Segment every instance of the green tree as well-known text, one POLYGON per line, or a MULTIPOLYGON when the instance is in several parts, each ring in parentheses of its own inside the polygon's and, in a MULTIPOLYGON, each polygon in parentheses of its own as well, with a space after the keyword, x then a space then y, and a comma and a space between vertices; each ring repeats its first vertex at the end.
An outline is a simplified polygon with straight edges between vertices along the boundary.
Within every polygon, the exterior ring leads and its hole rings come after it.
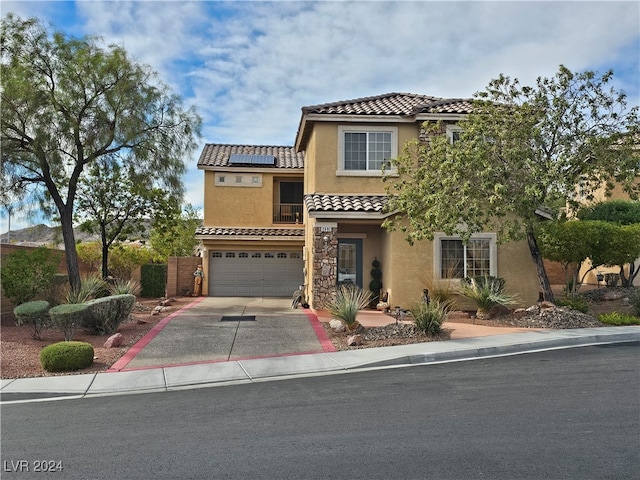
POLYGON ((2 259, 2 265, 0 269, 2 288, 6 297, 16 306, 29 301, 52 287, 54 283, 54 279, 60 260, 60 255, 44 247, 38 247, 37 249, 29 251, 21 249, 11 253, 2 259))
POLYGON ((581 220, 600 220, 614 223, 622 225, 640 224, 640 201, 622 200, 609 200, 600 202, 587 206, 582 206, 575 216, 581 220))
POLYGON ((181 99, 157 78, 157 74, 150 67, 132 61, 123 48, 114 45, 103 48, 99 46, 99 39, 91 37, 73 38, 59 32, 51 33, 36 19, 23 20, 10 14, 3 18, 0 29, 1 51, 0 71, 3 83, 1 94, 1 145, 2 173, 8 177, 8 187, 14 191, 23 191, 30 187, 45 212, 56 213, 61 225, 71 289, 79 289, 80 279, 73 227, 74 211, 79 181, 85 174, 87 167, 101 159, 119 156, 135 165, 138 174, 158 178, 168 190, 183 192, 181 177, 185 170, 183 158, 195 149, 201 121, 193 108, 184 109, 181 99))
POLYGON ((182 212, 178 211, 173 211, 173 215, 168 214, 154 222, 153 230, 150 236, 150 243, 155 255, 155 260, 162 263, 167 262, 168 258, 173 256, 178 257, 193 256, 195 249, 199 242, 195 236, 196 229, 203 224, 198 209, 189 204, 187 204, 182 212))
POLYGON ((640 201, 622 200, 609 200, 582 207, 577 213, 577 217, 582 220, 600 220, 614 223, 620 226, 626 226, 630 228, 619 228, 617 233, 616 244, 603 264, 618 265, 620 269, 620 278, 623 286, 632 286, 635 279, 640 271, 634 262, 640 255, 640 243, 635 236, 636 229, 640 227, 640 201), (624 267, 628 264, 628 274, 624 267))
POLYGON ((109 265, 109 270, 116 278, 126 280, 131 278, 131 272, 135 269, 145 264, 149 263, 152 259, 152 250, 144 246, 133 244, 117 243, 113 245, 109 265))
POLYGON ((385 176, 389 198, 388 209, 399 213, 384 223, 387 228, 402 228, 410 242, 432 238, 437 231, 459 236, 466 242, 475 231, 496 231, 501 241, 526 239, 536 268, 540 289, 547 300, 554 301, 535 233, 536 224, 540 221, 539 208, 551 200, 562 198, 573 204, 581 200, 592 198, 595 191, 604 185, 609 190, 615 181, 635 196, 633 181, 640 172, 639 152, 634 150, 633 139, 639 136, 638 108, 627 109, 626 94, 609 87, 613 73, 608 72, 599 77, 594 72, 574 73, 562 66, 553 78, 537 78, 536 87, 522 86, 519 81, 502 75, 491 81, 485 91, 476 94, 472 113, 458 123, 461 128, 460 141, 449 143, 441 124, 424 124, 431 137, 427 143, 409 142, 400 156, 394 162, 399 176, 385 176))
POLYGON ((608 253, 612 247, 613 236, 620 234, 619 227, 609 222, 597 221, 556 220, 551 222, 544 222, 538 226, 536 233, 541 252, 544 258, 560 263, 564 268, 566 276, 571 278, 572 293, 575 293, 588 273, 599 265, 607 263, 608 253), (583 264, 588 258, 592 259, 592 267, 579 278, 579 274, 583 264), (594 259, 600 263, 594 264, 594 259))
POLYGON ((161 214, 168 202, 180 203, 181 197, 176 197, 176 191, 167 191, 153 185, 155 177, 139 176, 131 165, 126 167, 115 159, 100 159, 88 169, 87 175, 80 179, 78 187, 76 217, 84 220, 80 225, 81 230, 91 233, 99 233, 101 240, 101 265, 103 279, 109 275, 109 251, 115 241, 125 241, 145 233, 149 223, 148 219, 161 214))

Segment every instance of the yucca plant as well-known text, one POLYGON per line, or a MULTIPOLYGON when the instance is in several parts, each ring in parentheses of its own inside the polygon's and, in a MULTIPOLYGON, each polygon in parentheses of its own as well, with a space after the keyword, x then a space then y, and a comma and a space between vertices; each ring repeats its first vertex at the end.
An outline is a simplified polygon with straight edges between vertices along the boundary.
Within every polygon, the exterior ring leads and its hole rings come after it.
POLYGON ((476 316, 479 318, 489 318, 491 310, 498 306, 506 306, 515 303, 515 297, 504 292, 504 279, 495 277, 486 276, 482 277, 476 277, 466 278, 461 280, 459 290, 461 295, 473 301, 476 305, 477 309, 476 316))
POLYGON ((78 304, 83 303, 97 296, 107 288, 106 282, 100 277, 96 275, 91 275, 82 279, 80 288, 76 289, 70 289, 65 296, 65 303, 70 304, 78 304))
POLYGON ((445 320, 449 309, 449 304, 445 302, 444 303, 437 300, 431 300, 430 303, 419 302, 414 304, 410 309, 413 319, 417 329, 427 334, 434 335, 440 332, 442 324, 445 320))
POLYGON ((111 295, 121 295, 125 294, 136 295, 141 291, 141 284, 137 281, 132 279, 126 280, 116 279, 108 285, 108 290, 111 295))
POLYGON ((342 320, 345 324, 348 330, 355 330, 359 325, 356 319, 359 310, 367 308, 372 297, 372 293, 354 285, 340 285, 337 289, 335 298, 327 305, 327 311, 335 318, 342 320))

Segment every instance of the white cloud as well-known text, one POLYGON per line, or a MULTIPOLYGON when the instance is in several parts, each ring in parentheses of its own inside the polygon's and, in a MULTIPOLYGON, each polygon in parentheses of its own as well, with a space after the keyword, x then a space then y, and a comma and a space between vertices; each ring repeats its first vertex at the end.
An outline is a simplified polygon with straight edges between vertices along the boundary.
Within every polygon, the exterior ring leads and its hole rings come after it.
MULTIPOLYGON (((23 15, 40 15, 59 22, 58 28, 72 22, 73 29, 102 36, 106 41, 123 45, 133 57, 156 68, 163 80, 184 96, 187 103, 195 103, 204 119, 203 142, 274 144, 293 144, 302 106, 397 91, 452 97, 469 97, 502 72, 531 85, 538 76, 552 76, 562 63, 572 70, 613 68, 626 74, 616 84, 629 89, 630 102, 638 105, 640 17, 640 5, 636 2, 487 2, 439 2, 423 1, 401 2, 230 2, 182 1, 146 2, 140 1, 106 2, 76 2, 76 15, 67 2, 38 3, 27 2, 5 3, 3 11, 19 11, 23 15), (55 15, 63 3, 66 15, 55 15)), ((186 179, 189 203, 202 206, 202 172, 196 170, 197 151, 189 161, 190 171, 186 179)))

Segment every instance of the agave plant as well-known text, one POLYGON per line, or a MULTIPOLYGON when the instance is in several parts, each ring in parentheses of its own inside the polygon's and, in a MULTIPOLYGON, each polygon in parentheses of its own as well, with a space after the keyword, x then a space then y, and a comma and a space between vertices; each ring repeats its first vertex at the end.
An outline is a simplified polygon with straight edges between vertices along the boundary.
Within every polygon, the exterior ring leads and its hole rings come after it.
POLYGON ((413 305, 410 309, 413 319, 417 329, 427 334, 435 335, 441 331, 441 324, 445 321, 449 308, 450 304, 446 302, 442 302, 438 300, 433 300, 429 303, 420 302, 413 305))
POLYGON ((78 304, 83 303, 97 296, 106 289, 106 282, 100 277, 96 275, 91 275, 82 279, 80 288, 76 289, 72 289, 67 292, 64 303, 71 304, 78 304))
POLYGON ((136 295, 141 291, 141 286, 139 282, 133 279, 125 280, 120 279, 116 279, 111 283, 109 284, 108 289, 111 295, 116 295, 127 294, 136 295))
POLYGON ((504 280, 500 278, 486 276, 482 277, 466 278, 461 281, 459 289, 461 295, 472 300, 477 306, 477 318, 489 318, 491 310, 498 306, 506 306, 515 303, 515 297, 504 292, 504 280))
POLYGON ((367 307, 371 301, 372 293, 354 285, 342 285, 337 288, 336 296, 327 306, 327 311, 334 317, 343 321, 349 330, 354 330, 359 325, 356 319, 358 311, 367 307))

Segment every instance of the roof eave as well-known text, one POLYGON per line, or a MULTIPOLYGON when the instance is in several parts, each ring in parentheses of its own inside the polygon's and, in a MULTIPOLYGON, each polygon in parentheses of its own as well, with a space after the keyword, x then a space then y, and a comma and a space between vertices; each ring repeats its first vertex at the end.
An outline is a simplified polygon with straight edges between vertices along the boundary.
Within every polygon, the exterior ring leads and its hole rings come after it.
POLYGON ((308 213, 309 217, 317 219, 321 218, 332 219, 367 219, 382 220, 394 214, 394 212, 389 213, 381 212, 335 212, 317 211, 313 211, 308 213))

